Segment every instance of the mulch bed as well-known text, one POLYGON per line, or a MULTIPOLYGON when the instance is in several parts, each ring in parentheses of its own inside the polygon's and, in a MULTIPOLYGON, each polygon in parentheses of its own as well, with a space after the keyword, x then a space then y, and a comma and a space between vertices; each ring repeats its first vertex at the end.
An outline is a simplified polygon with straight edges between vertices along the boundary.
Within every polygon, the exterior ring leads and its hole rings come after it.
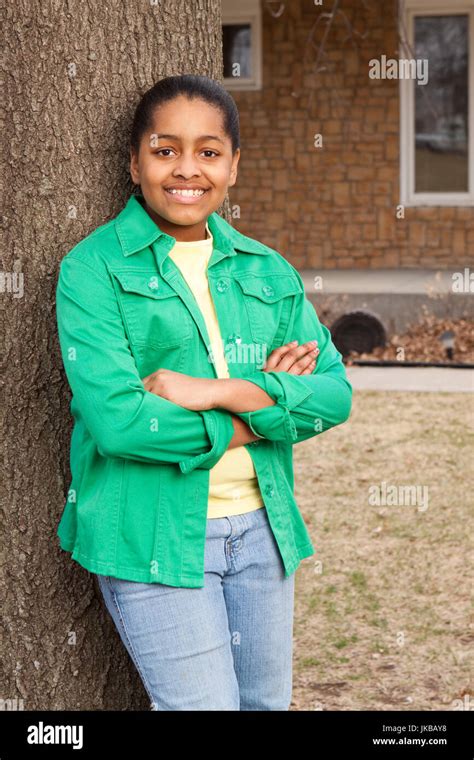
POLYGON ((456 363, 474 363, 474 321, 462 319, 441 319, 430 314, 422 317, 419 323, 413 325, 404 333, 400 335, 395 334, 390 337, 386 346, 377 347, 370 353, 357 353, 353 351, 346 358, 346 363, 349 367, 353 359, 370 360, 398 360, 401 365, 405 361, 440 362, 444 363, 448 361, 444 347, 440 340, 440 336, 446 331, 453 331, 455 342, 452 361, 456 363))

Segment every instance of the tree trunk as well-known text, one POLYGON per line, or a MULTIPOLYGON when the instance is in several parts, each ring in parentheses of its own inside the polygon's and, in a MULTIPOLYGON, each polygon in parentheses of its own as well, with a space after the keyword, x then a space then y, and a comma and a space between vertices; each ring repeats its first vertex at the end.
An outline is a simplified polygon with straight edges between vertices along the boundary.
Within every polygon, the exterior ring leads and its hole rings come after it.
POLYGON ((222 80, 220 0, 133 0, 105 3, 95 0, 77 3, 48 0, 18 0, 9 4, 4 32, 7 117, 6 128, 10 149, 6 168, 7 188, 4 217, 7 256, 2 265, 2 318, 7 342, 2 354, 7 381, 3 386, 4 459, 1 527, 4 553, 0 583, 4 629, 2 651, 4 680, 0 687, 0 697, 26 710, 127 710, 150 709, 148 697, 102 601, 95 578, 60 549, 56 533, 70 483, 69 448, 72 420, 69 410, 70 392, 62 365, 56 328, 55 291, 60 260, 81 238, 120 212, 132 189, 128 173, 128 137, 133 110, 142 93, 163 76, 181 73, 198 73, 222 80))

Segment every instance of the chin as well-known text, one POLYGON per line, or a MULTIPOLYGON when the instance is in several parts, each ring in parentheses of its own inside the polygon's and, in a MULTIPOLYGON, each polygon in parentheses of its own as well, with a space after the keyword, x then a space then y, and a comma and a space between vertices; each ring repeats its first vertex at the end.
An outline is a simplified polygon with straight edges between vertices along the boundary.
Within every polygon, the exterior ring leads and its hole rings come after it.
POLYGON ((210 212, 204 209, 188 209, 184 208, 170 215, 169 211, 165 217, 177 224, 196 224, 208 217, 210 212))

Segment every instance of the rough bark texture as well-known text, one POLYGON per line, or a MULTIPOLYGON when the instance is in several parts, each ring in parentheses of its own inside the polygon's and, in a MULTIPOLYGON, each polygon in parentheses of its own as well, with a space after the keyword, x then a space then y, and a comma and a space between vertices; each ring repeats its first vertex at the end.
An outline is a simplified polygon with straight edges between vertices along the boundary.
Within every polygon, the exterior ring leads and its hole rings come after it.
POLYGON ((55 288, 60 260, 79 240, 120 211, 132 189, 128 174, 127 138, 133 110, 141 94, 161 77, 181 73, 200 73, 220 80, 222 73, 220 0, 133 0, 105 3, 95 0, 77 3, 58 0, 18 0, 8 5, 4 30, 6 89, 6 134, 9 145, 4 220, 5 239, 2 273, 23 273, 23 297, 15 297, 7 285, 0 299, 6 345, 3 351, 3 413, 2 570, 0 582, 3 626, 1 700, 23 700, 24 710, 45 709, 131 710, 149 709, 148 697, 105 608, 94 578, 59 548, 56 531, 69 487, 70 392, 61 362, 55 316, 55 288))

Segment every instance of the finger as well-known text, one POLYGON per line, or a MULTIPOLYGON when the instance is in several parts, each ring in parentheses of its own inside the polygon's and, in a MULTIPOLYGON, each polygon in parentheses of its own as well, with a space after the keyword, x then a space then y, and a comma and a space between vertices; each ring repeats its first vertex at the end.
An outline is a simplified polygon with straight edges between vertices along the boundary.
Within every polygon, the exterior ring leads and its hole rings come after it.
MULTIPOLYGON (((316 365, 317 357, 317 353, 315 356, 312 351, 311 353, 303 357, 298 361, 294 363, 292 367, 288 371, 289 373, 298 375, 305 374, 310 374, 313 370, 316 365)), ((319 353, 319 350, 316 351, 319 353)))
POLYGON ((301 374, 306 375, 311 374, 313 373, 316 366, 317 360, 313 360, 308 366, 301 374))
POLYGON ((297 341, 293 341, 273 350, 268 357, 264 366, 264 369, 274 369, 278 364, 284 354, 293 348, 297 345, 297 341))
POLYGON ((307 355, 309 359, 314 357, 314 351, 316 348, 314 344, 310 341, 295 348, 290 350, 283 356, 278 365, 278 371, 289 371, 292 366, 301 359, 307 355))

